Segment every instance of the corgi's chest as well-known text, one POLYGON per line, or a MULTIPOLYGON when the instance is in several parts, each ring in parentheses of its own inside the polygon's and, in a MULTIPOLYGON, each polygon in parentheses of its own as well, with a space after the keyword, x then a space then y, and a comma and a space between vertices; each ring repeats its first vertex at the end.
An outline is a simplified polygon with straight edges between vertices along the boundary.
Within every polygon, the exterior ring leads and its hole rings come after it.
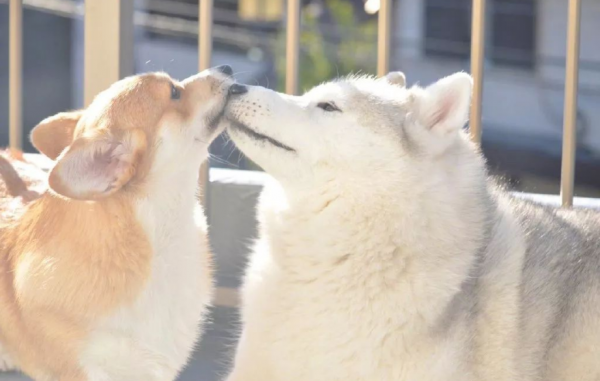
POLYGON ((192 197, 189 202, 179 202, 175 199, 172 203, 165 205, 149 201, 139 205, 139 217, 153 249, 153 256, 150 276, 140 294, 132 304, 123 306, 102 321, 92 336, 106 336, 123 336, 134 345, 171 363, 178 363, 187 357, 199 335, 201 319, 210 300, 211 290, 210 274, 208 266, 208 248, 206 242, 206 226, 202 212, 192 197))

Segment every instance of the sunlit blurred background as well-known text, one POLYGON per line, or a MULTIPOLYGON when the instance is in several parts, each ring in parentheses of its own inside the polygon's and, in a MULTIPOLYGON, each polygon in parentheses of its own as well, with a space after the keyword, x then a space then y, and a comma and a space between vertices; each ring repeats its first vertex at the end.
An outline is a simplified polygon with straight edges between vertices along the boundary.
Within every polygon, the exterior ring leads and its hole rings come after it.
MULTIPOLYGON (((560 179, 568 0, 487 0, 482 147, 494 173, 502 176, 512 188, 529 192, 558 194, 560 179)), ((23 0, 23 114, 24 136, 42 119, 57 112, 83 107, 83 10, 83 0, 23 0)), ((417 83, 424 85, 456 71, 470 71, 471 12, 472 0, 392 0, 392 22, 391 69, 406 72, 409 85, 417 83)), ((354 72, 375 74, 377 54, 377 16, 380 5, 379 0, 303 0, 301 8, 300 65, 299 78, 302 91, 334 77, 354 72)), ((213 52, 212 65, 231 64, 239 81, 283 90, 285 74, 285 22, 286 2, 282 0, 214 0, 213 52)), ((135 0, 135 72, 165 71, 177 78, 185 78, 198 70, 198 0, 135 0)), ((600 11, 600 0, 582 0, 579 98, 577 115, 576 196, 600 197, 600 11)), ((187 380, 217 380, 227 365, 226 354, 235 334, 234 317, 226 310, 215 309, 212 326, 195 361, 182 377, 187 380)), ((0 126, 8 126, 8 0, 0 0, 0 95, 0 126)), ((247 170, 258 169, 224 139, 220 138, 212 146, 211 166, 247 170)), ((8 145, 8 128, 0 128, 0 146, 8 145)), ((25 150, 33 151, 28 142, 24 142, 25 150)))
MULTIPOLYGON (((565 62, 567 0, 488 0, 487 9, 483 120, 483 147, 492 167, 517 189, 542 193, 558 193, 559 184, 565 62)), ((24 0, 24 127, 26 133, 43 118, 59 111, 81 107, 83 103, 83 0, 24 0)), ((407 73, 409 83, 426 84, 440 77, 459 70, 469 71, 471 0, 397 0, 393 2, 391 68, 407 73)), ((327 79, 352 72, 375 73, 378 0, 302 0, 300 87, 306 89, 327 79)), ((229 63, 233 66, 240 81, 282 90, 285 71, 285 17, 286 5, 284 0, 214 0, 213 64, 229 63)), ((176 77, 184 78, 197 70, 198 0, 137 0, 135 17, 135 72, 163 70, 176 77)), ((600 32, 600 1, 584 0, 582 7, 576 196, 600 195, 600 51, 598 43, 600 32)), ((256 169, 231 146, 221 139, 214 143, 212 166, 256 169)), ((8 89, 8 0, 0 0, 0 88, 8 89)), ((8 123, 8 91, 0 91, 0 127, 8 123)), ((0 145, 8 144, 7 128, 0 130, 0 145)))

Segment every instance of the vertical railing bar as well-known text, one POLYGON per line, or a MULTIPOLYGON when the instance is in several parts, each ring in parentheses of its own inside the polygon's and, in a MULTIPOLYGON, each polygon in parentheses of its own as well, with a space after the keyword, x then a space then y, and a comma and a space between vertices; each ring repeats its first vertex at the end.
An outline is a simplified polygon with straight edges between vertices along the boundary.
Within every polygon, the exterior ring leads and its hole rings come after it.
POLYGON ((486 0, 473 0, 472 13, 471 60, 471 72, 473 79, 473 87, 472 102, 469 125, 471 139, 478 144, 481 142, 482 126, 482 107, 484 63, 485 51, 485 42, 486 0))
POLYGON ((205 70, 211 67, 212 51, 212 38, 213 16, 213 0, 199 0, 199 30, 198 43, 199 65, 199 71, 205 70))
POLYGON ((102 92, 115 82, 122 78, 133 74, 134 70, 133 41, 133 19, 134 9, 132 1, 85 0, 84 5, 84 103, 87 107, 98 93, 102 92))
POLYGON ((391 20, 392 12, 391 8, 392 4, 391 0, 380 0, 380 7, 378 17, 378 47, 377 70, 377 76, 385 76, 389 72, 390 64, 391 32, 391 20))
POLYGON ((301 0, 287 0, 287 5, 286 40, 286 77, 285 90, 287 94, 297 95, 299 90, 299 56, 300 34, 300 22, 301 0))
MULTIPOLYGON (((198 30, 198 68, 200 72, 211 67, 212 53, 212 38, 213 16, 213 0, 199 0, 199 12, 198 17, 199 21, 198 30)), ((206 215, 209 215, 208 211, 209 205, 208 199, 209 176, 209 170, 210 164, 208 158, 202 165, 200 169, 199 179, 202 199, 200 200, 205 210, 206 215)))
POLYGON ((22 108, 22 33, 22 0, 10 0, 9 7, 9 142, 10 148, 18 150, 22 149, 22 117, 23 113, 22 108))
POLYGON ((564 107, 563 134, 562 162, 561 175, 561 188, 560 190, 562 207, 569 207, 573 206, 574 188, 574 181, 576 150, 577 106, 578 80, 580 37, 581 5, 581 0, 569 0, 566 65, 564 107))

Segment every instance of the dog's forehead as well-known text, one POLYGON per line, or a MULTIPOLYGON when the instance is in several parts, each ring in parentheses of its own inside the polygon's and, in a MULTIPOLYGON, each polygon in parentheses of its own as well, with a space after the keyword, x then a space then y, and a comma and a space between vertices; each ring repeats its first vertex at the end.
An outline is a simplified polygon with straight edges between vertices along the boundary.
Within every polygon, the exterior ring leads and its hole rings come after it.
POLYGON ((170 85, 172 81, 168 75, 163 73, 149 73, 125 78, 115 83, 99 94, 85 111, 82 120, 78 125, 77 132, 110 126, 117 126, 124 129, 137 127, 141 124, 153 123, 158 118, 170 96, 170 85))
POLYGON ((351 77, 342 78, 323 84, 311 90, 308 94, 311 99, 316 100, 337 100, 349 104, 369 102, 383 103, 392 102, 397 103, 402 101, 407 98, 408 94, 405 88, 391 84, 383 78, 378 78, 370 76, 349 76, 351 77))
POLYGON ((100 95, 104 96, 99 98, 100 101, 108 101, 134 97, 143 94, 147 96, 155 96, 162 98, 169 95, 169 87, 172 81, 170 77, 164 73, 149 73, 140 75, 129 77, 115 83, 100 95))
POLYGON ((348 98, 350 94, 348 91, 353 89, 347 89, 341 82, 331 81, 320 85, 310 90, 306 95, 309 98, 313 100, 338 100, 348 98))
POLYGON ((338 107, 351 114, 357 116, 361 124, 368 126, 390 127, 394 128, 404 119, 409 103, 409 92, 403 87, 391 84, 383 78, 365 77, 351 77, 330 82, 316 88, 311 101, 315 102, 332 101, 336 103, 338 107))

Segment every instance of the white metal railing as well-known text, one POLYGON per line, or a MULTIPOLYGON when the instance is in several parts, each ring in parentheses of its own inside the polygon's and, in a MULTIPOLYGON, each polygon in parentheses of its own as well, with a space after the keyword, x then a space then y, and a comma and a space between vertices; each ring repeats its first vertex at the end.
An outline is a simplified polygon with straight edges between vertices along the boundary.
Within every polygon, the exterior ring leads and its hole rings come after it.
POLYGON ((133 32, 133 13, 134 9, 132 0, 119 1, 111 0, 85 0, 84 5, 84 105, 89 105, 97 94, 107 88, 113 83, 124 77, 132 75, 134 71, 133 32))
MULTIPOLYGON (((200 0, 198 11, 198 39, 199 71, 207 69, 211 66, 212 52, 212 33, 213 19, 212 15, 213 7, 213 0, 200 0)), ((210 205, 208 198, 208 193, 207 188, 209 184, 209 164, 207 159, 202 165, 200 169, 199 182, 200 180, 202 203, 205 209, 208 209, 210 205)))
POLYGON ((471 137, 475 142, 481 142, 482 120, 483 75, 485 52, 485 40, 486 0, 473 0, 472 16, 471 45, 471 73, 473 77, 473 86, 472 103, 469 126, 471 137))
POLYGON ((378 15, 378 34, 377 75, 382 76, 386 75, 389 71, 390 67, 391 28, 392 6, 392 0, 380 0, 380 7, 378 15))
MULTIPOLYGON (((89 103, 93 96, 113 82, 133 72, 133 0, 85 0, 85 49, 84 70, 85 104, 89 103)), ((569 0, 564 113, 564 124, 561 180, 561 198, 563 207, 571 207, 573 203, 576 141, 576 119, 579 61, 579 45, 581 0, 569 0)), ((10 147, 21 149, 22 135, 22 0, 9 0, 9 115, 10 147)), ((473 98, 470 119, 470 132, 473 140, 480 143, 482 130, 482 109, 486 0, 473 0, 471 55, 471 70, 474 80, 473 98)), ((287 0, 286 92, 297 95, 299 88, 300 0, 287 0)), ((377 75, 386 75, 390 67, 392 0, 380 0, 378 36, 377 75)), ((212 24, 213 0, 199 0, 198 45, 199 71, 210 67, 212 48, 212 24)), ((204 188, 209 183, 206 164, 201 171, 201 183, 204 188)))
POLYGON ((297 94, 299 89, 299 55, 300 33, 300 22, 301 0, 287 0, 287 11, 286 34, 286 68, 285 89, 288 94, 297 94))
POLYGON ((11 148, 17 149, 21 149, 22 145, 22 5, 21 0, 10 0, 9 7, 9 143, 11 148))
POLYGON ((579 59, 580 31, 581 0, 569 0, 567 42, 566 67, 563 131, 562 165, 561 172, 561 201, 563 206, 572 206, 574 193, 574 176, 575 170, 576 148, 577 98, 578 89, 579 59))

